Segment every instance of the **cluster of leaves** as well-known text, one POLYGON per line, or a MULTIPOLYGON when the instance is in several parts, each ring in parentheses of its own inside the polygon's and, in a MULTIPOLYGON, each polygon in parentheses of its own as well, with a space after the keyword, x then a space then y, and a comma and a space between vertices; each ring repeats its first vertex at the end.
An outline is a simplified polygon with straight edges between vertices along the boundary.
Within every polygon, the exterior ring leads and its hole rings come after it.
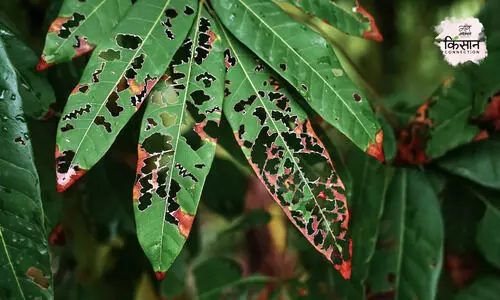
MULTIPOLYGON (((120 229, 137 238, 158 279, 164 279, 169 297, 186 291, 186 267, 182 266, 183 248, 191 232, 214 158, 219 151, 243 168, 222 146, 232 135, 260 182, 291 222, 308 241, 294 246, 312 258, 302 264, 318 264, 309 251, 319 252, 340 272, 333 275, 333 285, 323 286, 325 277, 332 277, 331 266, 321 268, 306 281, 294 271, 291 284, 284 283, 288 294, 316 299, 328 295, 353 299, 386 297, 434 299, 442 290, 454 293, 470 281, 472 271, 479 278, 457 296, 466 299, 490 293, 498 281, 498 244, 491 232, 500 219, 497 202, 499 186, 496 130, 500 129, 498 55, 500 48, 500 22, 492 16, 499 3, 488 3, 480 16, 488 38, 488 58, 480 65, 463 65, 417 112, 404 126, 389 127, 383 117, 377 117, 365 93, 351 81, 317 22, 321 20, 347 34, 382 41, 372 16, 357 4, 351 12, 330 1, 204 0, 92 0, 82 1, 66 0, 49 28, 38 71, 92 53, 58 120, 57 133, 32 148, 24 118, 39 120, 52 118, 55 94, 47 80, 33 71, 38 59, 16 36, 15 30, 2 22, 0 53, 1 63, 0 108, 3 130, 0 135, 6 147, 0 151, 1 177, 0 260, 8 279, 0 281, 0 296, 7 298, 51 297, 53 290, 46 236, 53 245, 63 240, 57 209, 47 203, 59 197, 54 191, 72 193, 73 203, 84 200, 92 190, 107 191, 105 169, 117 166, 106 157, 129 123, 140 132, 130 138, 136 147, 135 180, 128 188, 109 181, 109 186, 126 191, 105 198, 133 199, 134 221, 117 215, 115 203, 86 205, 90 214, 114 215, 120 229), (469 225, 472 230, 465 232, 453 226, 457 182, 467 201, 479 200, 469 225), (322 129, 331 125, 353 143, 348 155, 337 153, 322 129), (41 153, 35 168, 32 152, 55 137, 55 165, 41 167, 47 156, 41 153), (468 254, 480 260, 476 250, 483 254, 485 270, 464 270, 460 267, 468 254), (482 142, 447 152, 476 139, 482 142), (222 127, 226 121, 233 134, 225 135, 222 127), (439 288, 449 280, 453 288, 439 288), (478 246, 463 245, 473 239, 478 246), (304 22, 294 20, 298 13, 304 22)), ((198 261, 191 270, 198 297, 219 299, 229 285, 235 295, 277 286, 270 277, 252 276, 234 260, 220 259, 198 261), (208 282, 205 277, 222 265, 228 271, 208 282)), ((103 257, 122 245, 114 226, 104 238, 114 247, 98 248, 103 257)), ((216 239, 256 221, 250 215, 227 226, 216 239)), ((61 220, 75 217, 67 213, 82 210, 67 204, 61 220)), ((77 224, 64 230, 77 236, 82 219, 77 224)), ((89 240, 74 240, 73 249, 89 240)), ((31 137, 37 130, 37 125, 30 127, 31 137)))

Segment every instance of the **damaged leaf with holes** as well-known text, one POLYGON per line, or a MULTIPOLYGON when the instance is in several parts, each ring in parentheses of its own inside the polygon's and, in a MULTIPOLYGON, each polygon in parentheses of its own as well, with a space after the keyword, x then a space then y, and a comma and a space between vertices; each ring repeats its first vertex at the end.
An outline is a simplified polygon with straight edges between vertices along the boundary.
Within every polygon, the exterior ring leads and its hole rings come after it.
POLYGON ((56 155, 58 191, 63 191, 88 170, 106 153, 118 134, 135 112, 139 109, 151 90, 164 73, 177 48, 183 43, 198 7, 198 3, 193 0, 151 0, 137 2, 112 33, 113 38, 100 43, 94 52, 79 83, 71 92, 58 126, 56 155))
POLYGON ((27 126, 23 116, 21 98, 19 94, 15 70, 6 53, 3 43, 0 39, 0 142, 2 146, 0 150, 0 270, 0 299, 26 299, 30 298, 45 299, 53 299, 50 263, 44 225, 44 215, 40 195, 39 179, 35 168, 27 126))
POLYGON ((347 206, 344 185, 336 173, 326 149, 314 132, 306 114, 278 82, 276 73, 272 72, 260 61, 255 59, 247 49, 226 33, 229 48, 225 52, 225 59, 228 70, 226 78, 226 94, 223 111, 233 130, 238 143, 256 174, 291 221, 317 250, 324 255, 345 278, 349 278, 351 271, 351 252, 352 242, 347 233, 349 216, 347 206))
POLYGON ((347 76, 333 50, 326 40, 306 26, 295 21, 271 1, 251 0, 237 0, 233 1, 215 0, 212 2, 221 20, 231 33, 287 81, 307 100, 309 105, 322 117, 353 141, 359 148, 380 160, 384 160, 382 148, 383 135, 380 125, 371 109, 366 96, 347 76))
POLYGON ((171 63, 171 72, 164 76, 153 90, 149 98, 142 124, 138 149, 137 178, 133 194, 138 238, 155 271, 159 276, 168 269, 182 249, 191 229, 206 178, 214 158, 216 143, 214 132, 219 127, 224 89, 224 60, 222 40, 217 26, 205 8, 201 9, 188 37, 176 53, 171 63))
POLYGON ((131 6, 131 0, 95 0, 77 1, 74 0, 70 1, 64 1, 57 17, 51 24, 48 30, 44 47, 38 69, 42 70, 53 64, 65 62, 89 52, 93 50, 97 43, 107 37, 109 34, 127 12, 131 6))

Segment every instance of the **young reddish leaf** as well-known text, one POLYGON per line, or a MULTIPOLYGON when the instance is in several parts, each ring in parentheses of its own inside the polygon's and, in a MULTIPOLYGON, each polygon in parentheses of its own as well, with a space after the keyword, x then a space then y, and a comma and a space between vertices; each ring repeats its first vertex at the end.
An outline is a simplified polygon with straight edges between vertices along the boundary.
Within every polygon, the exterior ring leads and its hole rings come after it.
POLYGON ((224 104, 224 112, 233 130, 236 139, 255 172, 287 216, 317 250, 324 255, 345 278, 350 278, 351 266, 352 240, 347 235, 349 217, 344 185, 334 170, 331 160, 323 144, 316 136, 305 113, 298 104, 290 99, 286 90, 279 85, 276 74, 266 68, 262 62, 253 58, 248 50, 225 32, 229 45, 225 53, 228 71, 226 78, 226 96, 224 104))
POLYGON ((126 123, 139 108, 153 87, 164 73, 177 48, 181 45, 192 23, 197 8, 195 0, 150 0, 137 2, 126 16, 114 30, 109 39, 100 43, 90 60, 79 83, 70 95, 59 124, 57 139, 56 157, 58 190, 63 191, 88 170, 104 155, 126 123))
POLYGON ((172 73, 169 79, 165 76, 150 94, 144 116, 140 134, 138 150, 137 177, 133 193, 138 239, 157 274, 161 274, 168 269, 182 249, 191 229, 197 209, 203 187, 215 154, 216 142, 213 131, 218 129, 224 92, 224 59, 221 38, 215 23, 205 9, 201 8, 188 36, 172 60, 172 73))
POLYGON ((81 1, 69 0, 64 1, 57 17, 50 26, 47 34, 44 48, 37 70, 41 71, 56 63, 65 62, 89 52, 93 50, 96 44, 107 37, 109 32, 115 27, 131 6, 131 0, 93 0, 81 1))

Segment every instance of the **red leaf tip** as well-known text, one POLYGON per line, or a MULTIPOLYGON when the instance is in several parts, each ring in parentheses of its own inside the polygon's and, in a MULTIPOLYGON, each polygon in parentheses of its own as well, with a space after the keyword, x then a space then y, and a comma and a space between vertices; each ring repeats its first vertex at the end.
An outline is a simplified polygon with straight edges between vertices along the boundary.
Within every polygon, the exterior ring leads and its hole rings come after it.
POLYGON ((54 64, 52 63, 47 63, 45 60, 43 54, 36 68, 37 71, 42 71, 48 68, 54 64))
POLYGON ((370 29, 369 31, 365 31, 363 32, 363 36, 364 38, 374 40, 378 42, 382 42, 383 41, 383 37, 378 28, 375 21, 374 17, 369 13, 359 4, 359 0, 356 0, 356 11, 368 19, 370 25, 370 29))
POLYGON ((166 272, 157 271, 156 273, 155 271, 155 273, 157 280, 162 281, 166 276, 166 272))
POLYGON ((384 151, 383 153, 383 138, 384 138, 382 129, 380 129, 377 133, 375 137, 375 143, 370 142, 368 147, 366 151, 366 153, 375 158, 383 163, 386 163, 384 151))

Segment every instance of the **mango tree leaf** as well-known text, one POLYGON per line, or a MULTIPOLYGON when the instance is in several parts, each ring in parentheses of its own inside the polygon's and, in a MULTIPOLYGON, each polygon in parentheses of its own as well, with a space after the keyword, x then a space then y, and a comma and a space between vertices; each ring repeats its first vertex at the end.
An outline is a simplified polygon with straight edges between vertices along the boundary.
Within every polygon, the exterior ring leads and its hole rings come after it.
POLYGON ((79 83, 74 89, 68 100, 58 127, 56 153, 58 190, 63 191, 88 170, 103 156, 132 115, 137 111, 153 87, 164 73, 177 48, 181 45, 191 26, 197 7, 196 0, 149 0, 137 2, 111 34, 109 39, 100 43, 90 60, 79 83))
POLYGON ((471 189, 474 195, 485 204, 486 210, 483 217, 477 227, 477 232, 476 241, 479 249, 487 261, 498 268, 500 268, 500 239, 497 233, 498 227, 500 224, 500 194, 487 191, 480 192, 478 189, 471 189))
POLYGON ((134 189, 134 202, 138 239, 156 272, 165 272, 180 252, 190 232, 194 219, 203 187, 215 153, 216 141, 211 135, 211 130, 217 129, 220 120, 222 103, 224 92, 224 50, 217 27, 206 10, 200 8, 200 12, 189 36, 175 55, 172 62, 173 69, 171 86, 167 81, 161 82, 150 96, 144 117, 139 140, 137 174, 137 180, 134 189), (192 126, 192 130, 182 130, 187 126, 192 126), (192 119, 190 123, 188 112, 192 119))
POLYGON ((305 25, 295 21, 271 1, 263 0, 237 0, 233 1, 215 0, 212 2, 221 20, 232 33, 293 86, 304 96, 313 109, 327 121, 338 129, 364 151, 373 152, 372 148, 381 148, 382 138, 382 132, 376 118, 371 109, 367 99, 361 90, 357 88, 347 76, 333 50, 326 40, 311 30, 305 25))
POLYGON ((355 250, 353 256, 353 280, 364 281, 368 275, 369 264, 375 250, 378 232, 378 225, 382 216, 383 209, 389 184, 393 174, 393 169, 383 165, 378 161, 362 152, 357 149, 353 149, 348 158, 348 166, 353 178, 351 209, 352 215, 351 224, 351 232, 353 240, 353 247, 355 250))
POLYGON ((35 72, 35 68, 37 64, 38 59, 34 51, 27 46, 21 39, 18 32, 6 21, 0 19, 0 38, 4 43, 6 51, 15 69, 18 80, 19 93, 23 102, 23 109, 26 116, 35 119, 42 119, 51 116, 53 111, 49 106, 57 100, 51 85, 43 75, 35 72))
POLYGON ((52 23, 49 28, 46 38, 45 44, 38 69, 42 70, 53 64, 65 62, 93 50, 96 44, 107 37, 112 30, 120 21, 127 12, 131 6, 131 0, 89 0, 85 1, 65 0, 56 19, 52 23))
POLYGON ((494 276, 486 276, 488 277, 483 277, 476 280, 469 286, 462 290, 454 299, 457 300, 497 300, 500 293, 500 277, 494 276))
POLYGON ((44 225, 44 214, 40 197, 39 180, 33 160, 27 126, 24 120, 20 97, 18 91, 14 67, 9 60, 2 41, 0 41, 0 139, 2 146, 0 153, 0 263, 1 268, 0 291, 0 299, 24 299, 29 298, 52 299, 53 290, 50 282, 51 274, 48 250, 44 225))
POLYGON ((383 39, 375 23, 374 19, 364 8, 360 6, 358 1, 349 1, 352 5, 352 9, 348 10, 336 3, 330 0, 311 0, 307 1, 297 0, 276 0, 277 3, 284 2, 289 3, 299 8, 308 13, 316 16, 334 27, 347 34, 375 40, 380 42, 383 39))
POLYGON ((376 249, 371 262, 369 275, 367 283, 373 296, 387 294, 390 299, 434 299, 441 270, 442 263, 444 230, 437 196, 433 188, 421 172, 410 169, 399 169, 395 174, 389 188, 382 218, 379 229, 379 236, 376 249))
POLYGON ((329 156, 322 142, 317 138, 305 113, 298 104, 288 97, 288 93, 278 85, 276 74, 267 70, 262 62, 254 59, 250 52, 224 31, 230 45, 225 54, 228 71, 226 77, 226 97, 224 101, 224 112, 234 132, 235 137, 256 174, 291 221, 317 250, 327 258, 347 279, 351 272, 350 261, 352 242, 347 236, 348 224, 348 215, 344 184, 335 172, 329 156))
POLYGON ((454 150, 438 161, 438 165, 442 168, 454 174, 468 179, 478 184, 483 186, 500 190, 500 175, 498 171, 500 168, 500 139, 496 138, 488 139, 454 150))

